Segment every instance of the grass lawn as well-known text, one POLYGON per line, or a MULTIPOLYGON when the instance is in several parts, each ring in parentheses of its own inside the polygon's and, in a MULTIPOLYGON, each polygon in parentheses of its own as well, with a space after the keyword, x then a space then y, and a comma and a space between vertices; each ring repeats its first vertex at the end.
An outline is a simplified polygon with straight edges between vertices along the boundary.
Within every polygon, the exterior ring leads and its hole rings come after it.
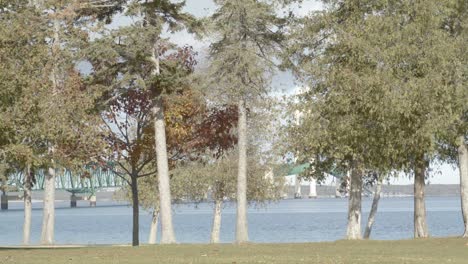
POLYGON ((214 245, 192 245, 142 246, 137 248, 127 247, 95 247, 48 249, 0 249, 0 264, 11 264, 15 263, 22 264, 69 264, 73 263, 85 264, 162 263, 251 263, 351 263, 422 263, 427 264, 432 263, 436 264, 445 263, 468 263, 468 240, 456 238, 445 238, 443 239, 432 239, 389 241, 341 241, 326 243, 285 244, 257 244, 235 245, 228 244, 214 245))

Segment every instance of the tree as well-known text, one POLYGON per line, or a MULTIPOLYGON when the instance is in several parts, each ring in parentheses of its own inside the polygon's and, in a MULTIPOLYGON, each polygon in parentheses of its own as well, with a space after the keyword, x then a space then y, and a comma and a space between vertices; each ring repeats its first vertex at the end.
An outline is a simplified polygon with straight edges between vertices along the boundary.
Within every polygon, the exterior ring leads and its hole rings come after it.
MULTIPOLYGON (((154 107, 156 95, 161 101, 161 106, 167 106, 170 96, 163 98, 161 94, 166 90, 174 94, 174 98, 180 99, 185 96, 190 100, 194 99, 187 96, 189 88, 184 79, 187 75, 191 73, 195 64, 194 53, 190 47, 179 48, 167 42, 158 42, 158 77, 154 76, 153 60, 149 59, 152 53, 155 29, 133 25, 108 32, 105 27, 100 39, 96 40, 87 50, 88 58, 94 69, 91 80, 91 85, 106 90, 106 94, 99 100, 103 110, 102 116, 108 130, 111 134, 108 140, 111 152, 107 159, 115 161, 117 174, 124 178, 129 177, 128 183, 131 188, 133 209, 133 246, 139 245, 139 217, 138 178, 149 176, 160 171, 153 163, 162 161, 154 154, 153 141, 162 143, 166 149, 166 139, 158 138, 152 126, 155 116, 154 107)), ((187 111, 193 111, 188 114, 195 115, 197 110, 187 104, 180 107, 187 111)), ((163 241, 170 242, 171 230, 163 241)))
POLYGON ((366 59, 367 50, 358 43, 367 36, 356 28, 364 11, 357 8, 358 3, 345 2, 335 7, 331 4, 328 10, 305 19, 297 29, 295 41, 299 39, 299 35, 305 36, 305 41, 291 47, 296 72, 305 79, 310 89, 298 98, 293 110, 303 112, 303 121, 299 124, 291 125, 290 137, 295 139, 290 148, 297 152, 299 162, 312 160, 312 166, 317 178, 334 169, 351 172, 350 183, 347 235, 348 239, 360 239, 362 177, 367 169, 376 168, 387 169, 390 158, 382 157, 380 150, 387 147, 382 122, 376 117, 385 118, 385 102, 381 105, 375 105, 376 100, 385 96, 385 90, 370 77, 375 75, 375 66, 366 59))
POLYGON ((14 96, 8 97, 9 103, 3 114, 6 126, 15 132, 8 135, 8 144, 5 148, 9 161, 17 169, 26 171, 25 195, 26 211, 24 234, 26 244, 29 239, 29 204, 30 175, 29 171, 39 168, 47 168, 44 199, 44 210, 41 243, 51 245, 54 241, 54 207, 55 173, 56 169, 68 167, 72 169, 82 166, 83 162, 96 158, 94 150, 99 147, 99 130, 94 126, 96 119, 92 112, 98 91, 83 87, 82 79, 74 64, 80 44, 87 37, 74 27, 79 22, 74 12, 74 2, 35 1, 31 3, 24 1, 16 1, 12 3, 17 9, 2 18, 2 23, 17 29, 14 33, 4 35, 2 50, 13 51, 4 61, 5 69, 16 70, 15 76, 6 71, 2 71, 14 85, 5 90, 14 96), (19 35, 16 31, 25 32, 19 35))
MULTIPOLYGON (((236 113, 232 107, 212 109, 207 109, 201 97, 196 91, 188 88, 180 93, 172 95, 165 103, 165 114, 167 126, 169 162, 171 171, 176 170, 183 164, 189 162, 194 162, 201 159, 210 153, 210 155, 217 156, 221 151, 231 147, 234 143, 235 139, 231 133, 233 122, 237 117, 236 113)), ((138 198, 141 205, 146 209, 152 211, 152 220, 149 243, 152 244, 156 243, 156 234, 159 217, 159 193, 153 191, 159 183, 154 171, 150 173, 148 172, 154 170, 154 161, 148 164, 147 172, 142 171, 143 176, 150 176, 140 179, 138 191, 138 198)), ((191 174, 186 177, 173 177, 174 173, 171 172, 171 193, 174 201, 185 200, 200 201, 206 196, 206 190, 202 187, 203 183, 199 182, 200 186, 193 186, 193 182, 198 182, 191 174)), ((127 196, 131 201, 134 196, 129 190, 127 196)), ((154 136, 151 129, 149 136, 150 142, 154 136)))
POLYGON ((457 109, 459 118, 439 137, 439 151, 442 159, 458 165, 460 177, 461 208, 465 230, 462 237, 468 237, 468 148, 467 144, 468 128, 468 92, 466 91, 467 71, 466 67, 464 66, 467 56, 466 44, 467 40, 468 11, 466 2, 454 0, 450 2, 449 9, 442 28, 449 33, 451 45, 458 48, 457 56, 458 60, 454 64, 458 70, 453 72, 451 81, 454 86, 458 88, 458 96, 450 103, 453 105, 458 105, 457 109))
POLYGON ((163 98, 163 94, 169 94, 177 86, 164 84, 161 77, 160 57, 163 52, 161 44, 164 42, 160 35, 163 29, 164 24, 168 25, 171 32, 177 31, 185 27, 191 29, 196 23, 195 17, 181 11, 186 2, 174 3, 167 0, 159 0, 138 5, 145 10, 143 10, 146 22, 142 25, 150 32, 151 46, 148 58, 152 65, 151 75, 154 81, 150 86, 154 94, 153 105, 152 109, 154 120, 155 142, 155 148, 157 159, 158 181, 158 186, 160 197, 161 220, 162 234, 161 243, 175 243, 176 239, 174 233, 172 223, 171 198, 169 182, 169 169, 166 143, 165 124, 163 98))
POLYGON ((233 1, 226 1, 220 0, 214 2, 219 6, 211 18, 212 20, 211 31, 214 36, 214 40, 210 47, 210 65, 209 70, 210 82, 216 89, 218 101, 231 102, 236 102, 238 109, 238 149, 239 157, 238 162, 237 193, 237 204, 236 243, 248 242, 247 217, 247 150, 248 134, 247 122, 249 109, 254 101, 269 91, 269 82, 275 66, 273 61, 283 39, 282 34, 284 19, 279 19, 275 12, 276 1, 239 0, 233 1))
POLYGON ((394 3, 375 1, 356 2, 352 1, 325 1, 326 9, 300 21, 296 33, 303 41, 296 37, 290 47, 292 68, 302 77, 311 88, 300 100, 297 108, 306 115, 303 124, 292 128, 293 138, 299 139, 294 145, 304 160, 314 156, 314 168, 320 173, 335 165, 351 171, 351 185, 348 215, 348 226, 347 237, 352 240, 361 238, 360 226, 362 177, 368 171, 377 171, 384 173, 395 170, 413 171, 415 175, 415 237, 428 236, 425 220, 424 195, 424 181, 427 165, 436 156, 435 139, 440 132, 445 131, 454 118, 455 106, 449 103, 456 97, 455 88, 448 83, 453 68, 454 50, 446 40, 448 35, 440 28, 447 2, 441 4, 431 1, 413 3, 409 1, 394 3))
MULTIPOLYGON (((42 73, 39 69, 43 66, 37 58, 46 55, 43 48, 39 45, 34 45, 34 37, 31 33, 41 29, 37 24, 32 25, 28 25, 26 18, 30 18, 33 14, 26 4, 21 5, 17 2, 12 2, 9 9, 0 8, 0 58, 2 65, 0 72, 0 105, 1 109, 0 113, 0 143, 2 170, 2 182, 6 181, 7 174, 11 172, 15 167, 22 169, 32 165, 33 149, 38 150, 37 145, 30 142, 24 132, 28 131, 32 127, 28 125, 35 122, 34 106, 30 106, 20 105, 23 92, 28 92, 28 87, 32 86, 42 73), (15 119, 20 119, 23 126, 19 127, 15 119), (12 113, 21 111, 21 117, 12 113), (14 107, 18 111, 13 111, 14 107)), ((30 240, 31 208, 31 197, 30 193, 31 181, 27 176, 24 188, 25 215, 23 233, 23 244, 29 244, 30 240)))
POLYGON ((198 150, 198 158, 186 164, 183 163, 176 167, 173 172, 175 185, 173 184, 176 197, 183 197, 187 200, 198 202, 203 200, 210 194, 214 204, 214 212, 213 223, 210 242, 218 244, 221 224, 221 214, 224 198, 235 198, 235 178, 233 174, 237 171, 231 169, 234 165, 232 155, 227 156, 229 152, 234 146, 237 139, 234 134, 235 122, 238 118, 237 114, 237 109, 233 106, 225 106, 208 110, 205 114, 203 119, 195 131, 196 146, 198 150))
POLYGON ((437 148, 437 141, 460 117, 460 110, 459 97, 464 93, 466 99, 466 89, 461 86, 459 81, 454 81, 460 73, 459 52, 459 46, 453 43, 448 32, 444 30, 442 26, 453 1, 427 1, 423 3, 408 4, 397 9, 401 12, 396 17, 395 22, 404 25, 400 29, 398 34, 385 41, 399 41, 390 49, 398 56, 386 58, 385 63, 389 65, 395 79, 394 84, 403 87, 404 95, 399 98, 395 109, 399 109, 397 116, 401 123, 398 131, 403 135, 402 140, 401 153, 413 168, 415 178, 415 237, 425 237, 429 235, 427 228, 424 200, 424 181, 429 162, 439 156, 437 148))
POLYGON ((103 164, 109 164, 107 167, 126 182, 131 190, 131 197, 133 213, 132 246, 139 246, 139 213, 138 182, 139 178, 151 175, 155 173, 153 164, 155 157, 152 146, 153 135, 151 132, 151 127, 150 100, 148 92, 137 90, 129 90, 108 104, 109 108, 102 113, 103 121, 106 125, 109 136, 105 139, 108 143, 109 151, 103 153, 102 160, 103 164))
MULTIPOLYGON (((177 167, 171 171, 171 184, 174 188, 174 192, 175 196, 186 201, 199 202, 205 200, 208 196, 213 204, 213 220, 210 238, 210 243, 219 243, 220 239, 220 231, 222 216, 222 211, 225 201, 236 201, 236 181, 237 167, 236 150, 232 150, 224 153, 224 155, 210 160, 190 162, 177 167)), ((283 188, 283 182, 278 178, 274 179, 272 174, 267 174, 270 172, 269 167, 261 163, 257 156, 253 153, 249 153, 251 157, 256 157, 249 160, 249 173, 247 179, 247 202, 260 206, 269 201, 275 201, 280 199, 283 188)))
POLYGON ((382 184, 384 179, 382 175, 380 175, 377 173, 371 173, 370 178, 371 181, 367 184, 368 186, 372 184, 376 185, 375 186, 375 189, 372 203, 371 207, 371 211, 369 213, 368 219, 364 233, 364 239, 369 239, 372 230, 373 224, 375 221, 375 216, 377 212, 379 202, 382 188, 382 184))

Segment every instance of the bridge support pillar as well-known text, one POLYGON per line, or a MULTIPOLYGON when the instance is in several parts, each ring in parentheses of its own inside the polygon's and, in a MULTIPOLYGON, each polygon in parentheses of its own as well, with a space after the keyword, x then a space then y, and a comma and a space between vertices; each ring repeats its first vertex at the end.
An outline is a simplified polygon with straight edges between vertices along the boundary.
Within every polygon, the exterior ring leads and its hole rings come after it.
POLYGON ((77 206, 77 197, 73 192, 70 198, 70 204, 71 208, 76 208, 77 206))
POLYGON ((335 195, 335 198, 341 198, 341 196, 342 196, 340 191, 341 181, 338 179, 336 179, 335 195))
POLYGON ((94 194, 92 195, 91 195, 89 199, 90 203, 90 207, 96 207, 96 201, 97 199, 95 194, 94 194))
POLYGON ((310 187, 309 194, 309 198, 317 198, 317 194, 316 185, 317 182, 316 179, 312 178, 310 180, 310 184, 309 189, 310 187))
POLYGON ((6 193, 2 193, 1 198, 1 210, 8 210, 8 195, 6 193))

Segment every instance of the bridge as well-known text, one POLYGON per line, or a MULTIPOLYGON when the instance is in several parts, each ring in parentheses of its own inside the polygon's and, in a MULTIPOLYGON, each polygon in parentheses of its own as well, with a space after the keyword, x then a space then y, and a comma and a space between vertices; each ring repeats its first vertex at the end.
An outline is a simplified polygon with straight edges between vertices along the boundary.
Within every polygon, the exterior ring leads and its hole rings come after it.
MULTIPOLYGON (((75 195, 78 194, 88 195, 91 206, 96 205, 96 192, 101 189, 112 188, 118 188, 125 185, 125 181, 110 169, 90 165, 86 167, 82 174, 66 169, 56 169, 55 186, 56 190, 64 190, 71 193, 71 207, 76 207, 76 201, 80 198, 75 195)), ((6 184, 7 190, 4 189, 1 200, 1 208, 4 210, 8 208, 8 197, 6 193, 8 191, 24 191, 25 176, 24 172, 18 171, 9 175, 6 184)), ((44 190, 45 178, 45 169, 35 170, 32 191, 37 191, 44 190)))
MULTIPOLYGON (((295 186, 295 191, 294 198, 298 199, 302 198, 301 185, 302 179, 298 178, 298 176, 310 168, 311 164, 309 163, 302 163, 304 164, 289 165, 282 169, 283 170, 281 174, 286 174, 286 176, 294 176, 295 186), (286 173, 283 172, 286 170, 286 173)), ((335 179, 336 183, 335 197, 338 198, 348 194, 348 189, 341 190, 340 186, 342 181, 346 181, 350 180, 347 174, 334 169, 327 174, 335 179)), ((310 184, 309 198, 316 198, 317 196, 316 186, 317 182, 314 178, 309 178, 310 184)), ((362 188, 363 195, 367 196, 371 196, 374 192, 367 187, 369 186, 363 185, 362 188)), ((348 186, 349 188, 349 181, 348 186)))
MULTIPOLYGON (((88 169, 87 167, 84 174, 78 174, 66 169, 56 169, 56 175, 55 188, 72 192, 80 193, 81 192, 87 192, 91 193, 98 189, 115 187, 119 187, 123 186, 123 180, 112 171, 112 170, 99 167, 94 168, 90 166, 88 169)), ((23 190, 24 182, 24 172, 17 172, 12 174, 8 178, 7 185, 18 190, 23 190)), ((32 187, 33 191, 44 189, 45 177, 45 170, 41 169, 34 174, 35 182, 32 187)))

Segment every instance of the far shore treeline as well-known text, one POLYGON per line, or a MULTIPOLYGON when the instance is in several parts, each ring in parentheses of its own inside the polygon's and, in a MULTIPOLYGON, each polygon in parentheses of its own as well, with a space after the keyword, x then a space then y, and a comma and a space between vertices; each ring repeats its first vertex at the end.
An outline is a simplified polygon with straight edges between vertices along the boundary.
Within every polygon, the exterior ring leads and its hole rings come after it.
POLYGON ((235 201, 237 209, 235 243, 249 242, 247 211, 248 204, 261 204, 280 199, 284 190, 283 178, 288 168, 302 166, 299 178, 323 181, 328 174, 342 175, 342 184, 349 196, 347 239, 369 238, 377 210, 383 182, 404 172, 414 177, 414 238, 428 237, 425 202, 425 184, 431 164, 435 161, 456 165, 460 173, 461 208, 465 231, 462 237, 468 237, 468 2, 464 0, 363 0, 323 0, 319 11, 297 12, 307 0, 212 0, 216 8, 209 16, 201 18, 186 12, 185 1, 155 0, 0 0, 0 179, 3 196, 10 189, 8 176, 22 172, 24 180, 18 188, 24 192, 24 216, 23 243, 29 245, 32 216, 31 194, 38 170, 45 173, 41 245, 54 244, 56 174, 66 169, 83 178, 90 177, 89 164, 111 171, 125 183, 122 192, 133 208, 132 246, 139 246, 139 207, 153 212, 148 243, 156 244, 158 224, 161 228, 160 240, 162 244, 176 243, 172 215, 172 204, 180 201, 209 202, 213 204, 211 243, 219 243, 222 210, 226 200, 235 201), (374 199, 365 231, 361 230, 361 198, 364 186, 375 186, 374 199), (281 71, 293 75, 299 88, 290 87, 289 92, 275 90, 271 79, 281 71), (207 50, 196 50, 187 43, 174 43, 171 38, 175 34, 188 34, 210 45, 207 50), (117 21, 127 17, 125 24, 117 21))

